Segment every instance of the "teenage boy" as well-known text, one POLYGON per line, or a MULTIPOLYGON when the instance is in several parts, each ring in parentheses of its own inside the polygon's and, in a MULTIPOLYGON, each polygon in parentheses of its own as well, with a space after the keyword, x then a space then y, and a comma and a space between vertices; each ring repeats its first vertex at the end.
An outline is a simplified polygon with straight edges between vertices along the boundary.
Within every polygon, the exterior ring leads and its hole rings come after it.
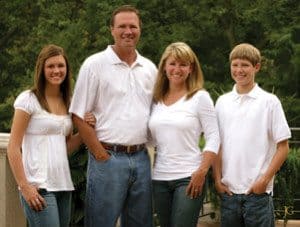
POLYGON ((261 59, 260 50, 249 44, 243 43, 234 47, 229 56, 231 73, 231 76, 235 83, 232 91, 219 97, 216 103, 216 110, 219 124, 221 140, 221 147, 216 161, 213 166, 216 189, 221 195, 221 227, 269 227, 274 226, 274 212, 272 195, 274 176, 286 159, 289 149, 288 140, 291 136, 291 132, 287 123, 283 109, 279 100, 276 96, 261 89, 255 81, 255 75, 259 71, 261 59))

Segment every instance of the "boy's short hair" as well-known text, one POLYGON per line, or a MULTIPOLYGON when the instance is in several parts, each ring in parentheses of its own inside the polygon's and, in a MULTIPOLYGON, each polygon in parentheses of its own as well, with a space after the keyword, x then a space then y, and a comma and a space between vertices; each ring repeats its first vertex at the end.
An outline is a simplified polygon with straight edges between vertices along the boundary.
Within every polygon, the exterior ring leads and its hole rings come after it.
POLYGON ((261 56, 260 52, 257 48, 250 44, 246 43, 243 43, 236 45, 232 50, 229 56, 230 63, 232 60, 237 59, 237 58, 249 60, 252 64, 253 66, 261 62, 261 56))

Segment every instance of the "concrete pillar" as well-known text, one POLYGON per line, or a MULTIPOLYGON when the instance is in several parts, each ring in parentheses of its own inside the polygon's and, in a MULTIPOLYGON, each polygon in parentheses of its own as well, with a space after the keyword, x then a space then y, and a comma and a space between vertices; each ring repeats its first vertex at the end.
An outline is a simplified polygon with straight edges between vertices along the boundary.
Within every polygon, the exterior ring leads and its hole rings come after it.
POLYGON ((26 227, 26 220, 22 209, 20 203, 18 189, 9 165, 7 157, 7 146, 9 137, 9 133, 0 133, 0 227, 26 227))

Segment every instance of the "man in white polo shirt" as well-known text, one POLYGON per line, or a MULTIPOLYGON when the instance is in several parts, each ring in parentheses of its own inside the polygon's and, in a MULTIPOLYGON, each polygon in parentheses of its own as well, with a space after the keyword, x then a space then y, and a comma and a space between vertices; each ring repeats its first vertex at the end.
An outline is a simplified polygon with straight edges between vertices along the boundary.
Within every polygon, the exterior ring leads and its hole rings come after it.
POLYGON ((145 144, 147 140, 147 126, 152 98, 152 93, 157 71, 156 66, 149 60, 140 55, 135 49, 141 34, 141 22, 138 10, 131 6, 126 5, 120 7, 113 12, 110 26, 112 35, 114 39, 114 45, 109 45, 106 49, 87 58, 81 67, 75 88, 70 110, 73 115, 73 120, 90 152, 87 175, 85 226, 92 227, 96 226, 115 227, 118 218, 121 214, 121 225, 127 227, 152 227, 151 182, 151 173, 149 156, 145 144), (82 120, 85 112, 93 112, 97 119, 95 130, 90 127, 82 120))
POLYGON ((286 158, 289 150, 288 141, 291 135, 280 101, 276 96, 261 89, 255 82, 255 76, 260 68, 261 56, 259 50, 252 45, 244 43, 236 46, 230 53, 230 59, 231 75, 235 83, 232 91, 219 97, 216 103, 216 111, 219 124, 221 140, 221 147, 218 158, 213 167, 214 171, 215 183, 217 191, 221 194, 221 227, 270 227, 274 226, 274 215, 272 195, 274 177, 277 172, 286 158))

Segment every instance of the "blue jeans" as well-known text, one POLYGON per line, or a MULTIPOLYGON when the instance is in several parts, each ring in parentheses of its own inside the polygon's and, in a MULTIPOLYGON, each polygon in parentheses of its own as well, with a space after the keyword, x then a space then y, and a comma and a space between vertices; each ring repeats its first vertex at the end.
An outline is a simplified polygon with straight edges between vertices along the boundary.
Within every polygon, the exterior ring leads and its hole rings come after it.
POLYGON ((85 225, 88 227, 115 227, 118 218, 121 214, 121 226, 126 227, 152 227, 153 219, 152 213, 151 176, 150 159, 147 150, 142 150, 131 154, 109 151, 111 155, 110 159, 104 162, 95 160, 94 156, 89 151, 89 160, 87 174, 86 211, 85 209, 85 225))
POLYGON ((73 192, 69 191, 49 192, 43 189, 40 189, 39 192, 41 196, 45 199, 46 203, 46 207, 40 211, 36 211, 32 210, 21 194, 20 195, 21 203, 23 207, 28 223, 30 227, 68 227, 69 225, 71 214, 71 203, 72 193, 73 192))
POLYGON ((274 222, 274 212, 273 201, 271 195, 265 193, 259 195, 255 194, 251 194, 247 195, 243 194, 233 194, 231 197, 227 194, 221 194, 221 226, 224 227, 274 227, 275 223, 274 222))
POLYGON ((198 221, 200 210, 202 206, 204 197, 203 193, 195 199, 191 199, 190 197, 186 195, 186 189, 190 181, 190 177, 181 179, 168 181, 161 181, 153 180, 154 209, 157 214, 159 221, 160 227, 196 227, 198 221))

